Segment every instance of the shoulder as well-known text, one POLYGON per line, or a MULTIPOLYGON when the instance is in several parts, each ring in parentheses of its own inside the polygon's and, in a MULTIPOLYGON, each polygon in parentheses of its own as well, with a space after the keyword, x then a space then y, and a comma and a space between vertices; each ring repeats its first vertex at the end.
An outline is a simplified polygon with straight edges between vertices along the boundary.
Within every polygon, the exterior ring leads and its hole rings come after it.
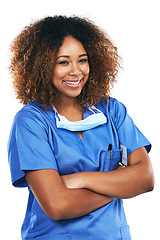
POLYGON ((19 127, 24 127, 33 128, 37 127, 42 128, 47 128, 48 123, 45 111, 41 108, 37 106, 39 105, 35 102, 31 102, 23 107, 15 116, 14 121, 14 125, 17 125, 19 127))
POLYGON ((118 129, 124 120, 127 114, 127 110, 124 104, 117 100, 117 99, 111 97, 110 96, 108 100, 102 100, 100 103, 96 104, 96 107, 104 113, 107 117, 109 119, 113 122, 117 129, 118 129))
POLYGON ((119 101, 115 98, 109 97, 109 98, 107 101, 106 99, 101 101, 101 102, 96 104, 95 106, 102 111, 110 114, 113 116, 117 115, 118 114, 123 114, 121 113, 126 112, 126 108, 124 104, 119 101))
POLYGON ((21 117, 23 118, 28 117, 28 118, 32 116, 39 116, 43 115, 43 110, 39 107, 37 103, 33 101, 34 102, 31 102, 26 105, 18 112, 17 112, 16 116, 17 118, 21 118, 21 117))

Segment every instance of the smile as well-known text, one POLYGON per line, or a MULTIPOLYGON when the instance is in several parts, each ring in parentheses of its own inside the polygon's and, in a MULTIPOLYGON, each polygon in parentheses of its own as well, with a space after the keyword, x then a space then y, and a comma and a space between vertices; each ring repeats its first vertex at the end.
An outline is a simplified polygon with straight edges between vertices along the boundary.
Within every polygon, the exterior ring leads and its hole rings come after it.
POLYGON ((80 79, 76 81, 64 81, 63 79, 63 83, 71 87, 77 87, 81 84, 81 80, 83 79, 80 79))

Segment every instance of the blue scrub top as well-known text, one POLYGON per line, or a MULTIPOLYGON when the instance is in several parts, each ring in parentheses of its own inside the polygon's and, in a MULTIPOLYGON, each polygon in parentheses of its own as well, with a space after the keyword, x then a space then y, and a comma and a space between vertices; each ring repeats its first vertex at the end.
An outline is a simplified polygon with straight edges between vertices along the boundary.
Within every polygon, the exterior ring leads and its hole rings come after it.
MULTIPOLYGON (((23 107, 16 115, 12 127, 8 144, 8 155, 11 172, 12 184, 16 187, 28 187, 29 191, 29 197, 27 210, 22 229, 22 239, 53 240, 77 240, 81 239, 94 240, 114 240, 123 239, 127 240, 131 239, 129 229, 124 212, 122 200, 117 198, 108 204, 82 217, 66 220, 55 221, 47 216, 41 208, 27 184, 25 177, 24 170, 53 169, 57 170, 60 175, 69 174, 82 171, 107 171, 114 170, 118 163, 121 159, 120 144, 124 145, 127 149, 128 155, 137 149, 144 146, 149 153, 151 146, 148 141, 135 125, 127 113, 125 106, 114 98, 109 98, 109 102, 105 100, 95 105, 100 110, 107 116, 107 123, 95 128, 83 132, 83 137, 82 141, 77 133, 62 129, 56 128, 55 112, 51 109, 45 111, 39 107, 36 102, 32 102, 23 107), (112 144, 113 148, 112 158, 110 160, 110 153, 108 149, 109 144, 112 144)), ((91 114, 90 110, 85 110, 84 114, 84 118, 91 114)))

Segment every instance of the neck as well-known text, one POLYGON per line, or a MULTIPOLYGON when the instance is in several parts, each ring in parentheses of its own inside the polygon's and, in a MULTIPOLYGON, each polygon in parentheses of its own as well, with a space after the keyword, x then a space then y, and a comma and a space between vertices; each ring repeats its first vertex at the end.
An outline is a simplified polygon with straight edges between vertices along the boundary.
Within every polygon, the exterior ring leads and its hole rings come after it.
POLYGON ((76 109, 80 111, 82 110, 82 108, 79 103, 77 98, 70 98, 63 96, 63 98, 61 97, 62 98, 57 98, 57 100, 54 105, 57 110, 60 114, 67 112, 71 112, 75 110, 76 109))

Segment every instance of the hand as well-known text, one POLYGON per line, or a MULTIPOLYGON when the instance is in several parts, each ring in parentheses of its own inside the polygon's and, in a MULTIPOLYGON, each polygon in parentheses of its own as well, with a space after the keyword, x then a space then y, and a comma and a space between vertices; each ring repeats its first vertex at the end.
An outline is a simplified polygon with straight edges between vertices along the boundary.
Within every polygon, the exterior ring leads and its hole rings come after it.
POLYGON ((66 187, 72 189, 83 188, 83 172, 79 172, 77 173, 66 175, 61 176, 63 182, 66 187))

